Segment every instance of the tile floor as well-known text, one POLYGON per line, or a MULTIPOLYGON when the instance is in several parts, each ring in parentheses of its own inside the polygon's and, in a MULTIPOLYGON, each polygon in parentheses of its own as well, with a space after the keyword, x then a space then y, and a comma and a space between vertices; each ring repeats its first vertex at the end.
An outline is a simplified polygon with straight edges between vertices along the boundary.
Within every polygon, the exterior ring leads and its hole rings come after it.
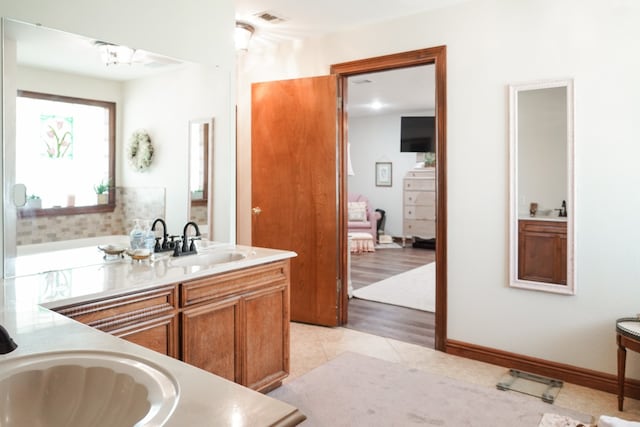
MULTIPOLYGON (((291 322, 290 376, 285 382, 289 381, 332 359, 343 352, 350 351, 412 367, 418 369, 493 388, 502 376, 507 372, 506 368, 446 354, 427 348, 344 328, 329 328, 291 322)), ((602 414, 640 422, 640 401, 626 398, 624 412, 618 412, 616 395, 595 390, 573 384, 565 383, 556 400, 555 405, 593 415, 596 419, 602 414)), ((553 412, 552 404, 549 412, 553 412)))

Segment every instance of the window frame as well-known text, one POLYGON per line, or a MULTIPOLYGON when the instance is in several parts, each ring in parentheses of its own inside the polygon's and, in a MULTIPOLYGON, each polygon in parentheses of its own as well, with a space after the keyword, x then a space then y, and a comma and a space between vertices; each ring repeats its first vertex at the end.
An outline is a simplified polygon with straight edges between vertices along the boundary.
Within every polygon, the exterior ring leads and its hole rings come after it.
POLYGON ((53 101, 96 106, 104 108, 108 111, 109 119, 108 133, 109 149, 108 181, 110 184, 110 188, 108 192, 108 202, 105 204, 100 204, 81 206, 74 206, 43 208, 35 209, 31 208, 27 209, 23 208, 18 208, 18 217, 22 218, 71 215, 112 212, 116 209, 116 195, 114 189, 116 185, 116 179, 115 175, 116 161, 115 157, 116 147, 116 104, 115 102, 51 94, 39 92, 23 90, 17 90, 17 97, 23 97, 53 101))

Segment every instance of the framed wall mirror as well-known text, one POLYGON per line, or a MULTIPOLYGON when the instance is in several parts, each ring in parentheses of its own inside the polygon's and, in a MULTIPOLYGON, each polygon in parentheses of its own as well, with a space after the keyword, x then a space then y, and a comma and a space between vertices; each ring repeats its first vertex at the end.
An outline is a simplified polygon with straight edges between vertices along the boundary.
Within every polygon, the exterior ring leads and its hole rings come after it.
POLYGON ((213 119, 201 119, 199 120, 190 120, 189 125, 189 207, 190 211, 189 216, 191 221, 195 221, 200 226, 201 230, 207 230, 208 216, 207 212, 209 188, 209 161, 213 131, 213 119))
POLYGON ((225 155, 225 140, 214 138, 213 116, 223 108, 214 95, 215 79, 206 65, 193 63, 134 48, 130 62, 114 64, 112 55, 103 56, 102 48, 116 46, 88 37, 2 17, 2 77, 4 121, 4 166, 3 173, 5 200, 25 200, 20 203, 7 203, 4 210, 3 275, 7 277, 35 273, 36 263, 20 263, 20 258, 55 250, 122 242, 121 237, 126 239, 135 219, 165 218, 170 234, 178 234, 197 207, 201 232, 210 239, 230 241, 231 220, 235 215, 234 207, 215 206, 214 199, 230 199, 234 186, 235 170, 233 165, 213 164, 214 148, 225 155), (35 141, 36 150, 26 162, 19 163, 19 148, 25 146, 24 137, 18 125, 23 115, 17 107, 18 95, 27 91, 77 99, 106 101, 114 105, 114 119, 109 128, 114 140, 111 145, 103 144, 109 155, 102 170, 90 164, 91 156, 107 156, 93 148, 85 156, 82 129, 91 129, 91 140, 104 140, 106 136, 96 134, 95 126, 83 127, 80 113, 55 113, 67 121, 49 119, 50 113, 32 112, 38 123, 33 129, 51 125, 52 136, 42 132, 28 137, 35 141), (152 165, 142 173, 133 169, 128 161, 131 136, 139 128, 151 134, 154 150, 152 165), (32 165, 43 163, 69 163, 73 160, 96 174, 73 172, 80 191, 50 178, 53 174, 42 175, 43 168, 32 165), (49 159, 46 142, 54 139, 59 121, 61 129, 73 134, 72 148, 62 153, 61 158, 49 159), (195 140, 193 170, 198 182, 191 188, 189 148, 192 133, 195 140), (48 188, 39 189, 30 174, 49 177, 46 182, 60 191, 56 193, 48 188), (106 202, 100 202, 98 187, 105 187, 106 202), (24 188, 20 197, 14 197, 17 188, 24 188), (212 210, 219 209, 215 225, 212 210), (207 120, 191 121, 194 117, 207 117, 207 120), (219 187, 214 187, 214 172, 219 187), (49 215, 36 215, 46 210, 49 215))
POLYGON ((571 79, 509 85, 510 141, 510 287, 520 288, 564 294, 576 294, 575 268, 575 240, 574 229, 575 207, 574 174, 573 103, 573 83, 571 79))

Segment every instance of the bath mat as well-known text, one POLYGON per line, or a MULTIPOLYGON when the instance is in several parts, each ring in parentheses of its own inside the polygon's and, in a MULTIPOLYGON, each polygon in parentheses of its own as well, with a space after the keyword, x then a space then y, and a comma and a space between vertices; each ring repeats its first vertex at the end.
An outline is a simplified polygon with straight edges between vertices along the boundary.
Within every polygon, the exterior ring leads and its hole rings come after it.
POLYGON ((431 263, 422 266, 355 290, 353 293, 354 297, 362 299, 384 303, 426 311, 431 312, 435 312, 435 263, 431 263))
POLYGON ((553 408, 553 412, 587 422, 591 420, 591 416, 545 403, 534 397, 518 394, 508 394, 491 387, 484 387, 355 353, 347 352, 269 393, 270 396, 293 405, 309 418, 300 425, 304 427, 345 426, 353 427, 368 426, 433 426, 456 427, 464 426, 481 427, 538 427, 543 415, 553 408))

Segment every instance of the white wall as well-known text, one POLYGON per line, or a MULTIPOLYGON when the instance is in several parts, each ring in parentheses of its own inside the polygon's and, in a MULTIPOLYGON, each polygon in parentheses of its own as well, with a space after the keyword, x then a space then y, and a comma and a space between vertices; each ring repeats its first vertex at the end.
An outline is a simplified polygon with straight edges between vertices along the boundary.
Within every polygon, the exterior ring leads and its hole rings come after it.
POLYGON ((386 115, 349 118, 349 141, 351 145, 351 159, 355 175, 348 177, 348 192, 362 194, 369 198, 372 209, 381 209, 385 211, 385 233, 392 236, 402 236, 403 200, 403 178, 408 170, 412 169, 416 164, 416 153, 400 153, 400 116, 405 115, 426 115, 433 114, 433 110, 429 113, 393 114, 386 115), (375 182, 375 162, 392 162, 392 187, 376 187, 375 182))
MULTIPOLYGON (((190 64, 182 68, 152 77, 125 82, 123 140, 119 151, 118 164, 119 176, 124 185, 138 187, 166 187, 166 220, 171 234, 181 234, 183 225, 188 221, 188 156, 189 120, 214 119, 214 137, 213 170, 217 175, 211 181, 217 183, 217 187, 229 188, 233 185, 227 177, 232 174, 228 156, 232 150, 224 138, 224 122, 218 123, 218 117, 224 116, 224 110, 229 100, 226 94, 228 82, 225 75, 219 76, 216 68, 190 64), (148 171, 136 172, 129 167, 126 152, 132 133, 138 129, 145 129, 149 134, 154 145, 154 161, 148 171), (219 77, 211 80, 211 76, 219 77)), ((223 241, 230 241, 228 208, 229 204, 229 192, 213 191, 215 223, 221 225, 214 230, 213 239, 223 241)))
MULTIPOLYGON (((481 0, 288 46, 243 59, 239 93, 239 139, 239 187, 250 182, 247 153, 251 144, 248 135, 250 82, 327 74, 330 64, 439 45, 447 45, 448 172, 448 338, 609 373, 616 372, 615 318, 637 313, 640 296, 640 229, 636 221, 640 210, 638 161, 640 153, 637 101, 640 97, 640 55, 635 55, 640 34, 640 2, 621 0, 481 0), (571 296, 508 288, 508 95, 507 86, 514 82, 574 77, 575 105, 576 179, 577 295, 571 296)), ((640 378, 640 359, 634 354, 629 356, 629 375, 640 378)), ((250 215, 246 197, 238 201, 239 215, 250 215)), ((239 223, 250 224, 250 219, 239 218, 239 223)), ((240 187, 239 194, 245 195, 249 190, 240 187)))

